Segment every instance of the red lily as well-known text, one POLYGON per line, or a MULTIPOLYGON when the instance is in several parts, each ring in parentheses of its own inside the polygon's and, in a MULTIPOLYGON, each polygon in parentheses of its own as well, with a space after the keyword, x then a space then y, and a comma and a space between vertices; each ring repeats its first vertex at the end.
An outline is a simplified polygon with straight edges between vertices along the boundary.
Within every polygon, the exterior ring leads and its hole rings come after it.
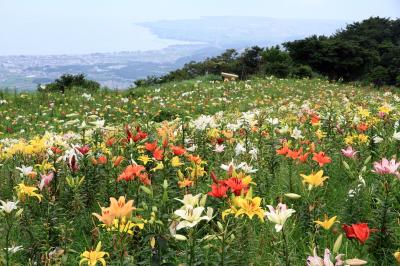
POLYGON ((350 225, 343 224, 343 226, 342 227, 346 234, 346 237, 349 239, 355 238, 356 239, 362 244, 366 243, 365 242, 369 237, 370 232, 372 232, 377 231, 369 228, 367 223, 360 223, 356 224, 353 224, 349 226, 350 225))
POLYGON ((151 143, 150 142, 146 142, 145 145, 146 150, 152 152, 157 148, 157 141, 155 141, 151 143))
POLYGON ((291 150, 287 147, 289 146, 284 145, 286 146, 284 146, 280 149, 278 149, 277 148, 276 153, 280 155, 285 155, 291 150))
POLYGON ((153 156, 155 160, 156 159, 158 161, 164 160, 163 159, 164 157, 163 152, 164 154, 164 150, 157 147, 153 152, 153 156))
POLYGON ((179 156, 180 156, 186 153, 186 151, 183 147, 171 145, 171 149, 174 155, 179 156))
POLYGON ((288 150, 286 157, 293 159, 293 160, 298 159, 301 154, 303 150, 301 147, 298 151, 294 150, 288 150))
POLYGON ((126 140, 128 141, 126 142, 131 142, 129 141, 133 139, 133 135, 130 130, 128 125, 126 125, 125 128, 125 132, 127 136, 126 140))
POLYGON ((216 140, 219 145, 223 143, 224 141, 224 139, 222 138, 217 138, 217 140, 216 140))
POLYGON ((147 133, 142 131, 141 131, 140 127, 135 128, 137 129, 137 134, 133 137, 133 141, 136 142, 138 142, 139 141, 147 138, 147 133))
POLYGON ((310 153, 308 152, 304 154, 300 154, 298 158, 299 162, 304 163, 306 162, 310 153))
POLYGON ((368 130, 369 126, 365 123, 362 123, 358 125, 357 128, 359 131, 364 132, 368 130))
POLYGON ((125 169, 119 176, 117 180, 117 181, 121 181, 123 179, 127 181, 133 180, 135 177, 139 177, 144 174, 145 168, 144 166, 140 165, 130 165, 125 168, 125 169))
POLYGON ((58 154, 62 153, 62 150, 56 146, 52 146, 51 149, 51 150, 54 154, 58 154))
POLYGON ((90 147, 87 145, 85 145, 81 147, 76 147, 77 152, 78 151, 83 155, 87 154, 90 150, 90 147))
POLYGON ((320 121, 320 117, 318 115, 314 114, 312 114, 311 117, 311 124, 315 125, 313 124, 318 124, 320 121))
POLYGON ((227 185, 236 196, 240 196, 242 192, 242 190, 245 194, 247 192, 248 186, 244 184, 243 184, 241 179, 235 178, 232 177, 224 181, 225 185, 227 185))
POLYGON ((207 193, 209 195, 216 198, 222 198, 227 197, 226 191, 227 193, 228 187, 226 185, 222 184, 212 184, 211 187, 212 191, 207 193))
POLYGON ((314 155, 312 159, 313 160, 319 163, 319 166, 322 167, 323 165, 331 162, 331 158, 328 156, 326 156, 324 152, 320 152, 318 153, 314 153, 314 155))

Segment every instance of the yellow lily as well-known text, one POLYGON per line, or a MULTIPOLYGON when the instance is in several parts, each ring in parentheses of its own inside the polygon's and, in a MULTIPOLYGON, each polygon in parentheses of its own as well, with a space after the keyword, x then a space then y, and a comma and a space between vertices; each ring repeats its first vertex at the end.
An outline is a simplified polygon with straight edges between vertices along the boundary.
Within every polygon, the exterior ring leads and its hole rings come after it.
POLYGON ((240 209, 236 212, 235 216, 237 217, 243 214, 247 215, 251 220, 255 214, 256 215, 261 219, 259 220, 264 221, 264 211, 260 206, 262 199, 259 197, 255 197, 253 198, 240 198, 237 200, 237 204, 240 209))
POLYGON ((147 165, 147 163, 152 161, 152 160, 149 156, 145 155, 142 155, 138 157, 138 160, 142 162, 144 164, 142 165, 147 165))
POLYGON ((336 221, 337 216, 333 216, 332 218, 328 218, 328 217, 325 213, 324 218, 324 220, 322 221, 315 221, 313 222, 319 225, 325 229, 325 230, 329 230, 335 222, 339 222, 340 221, 336 221))
POLYGON ((323 186, 323 182, 329 177, 325 176, 324 178, 323 174, 323 170, 321 170, 316 173, 312 173, 309 175, 300 174, 301 177, 303 177, 303 184, 307 184, 309 185, 308 188, 310 190, 314 187, 323 186))
POLYGON ((245 197, 240 196, 236 196, 232 201, 232 205, 230 209, 225 210, 222 214, 222 218, 224 219, 226 215, 233 214, 237 217, 241 216, 242 215, 246 215, 251 219, 252 219, 254 215, 258 216, 262 222, 263 220, 264 222, 264 215, 265 211, 260 207, 262 199, 260 197, 256 197, 252 198, 252 190, 250 189, 245 197))
POLYGON ((174 156, 171 160, 171 165, 174 167, 178 167, 184 164, 184 163, 181 162, 179 157, 178 156, 174 156))
POLYGON ((23 183, 18 184, 15 188, 17 191, 18 198, 21 200, 24 200, 26 196, 32 197, 36 197, 39 201, 39 202, 41 201, 43 196, 35 192, 39 189, 37 187, 31 186, 27 186, 23 183))
POLYGON ((106 260, 105 262, 104 256, 108 256, 110 255, 106 252, 101 251, 101 240, 97 245, 95 250, 87 251, 84 252, 80 255, 82 258, 79 263, 79 265, 83 265, 81 264, 85 263, 89 266, 96 266, 97 262, 99 262, 104 266, 106 265, 106 260))

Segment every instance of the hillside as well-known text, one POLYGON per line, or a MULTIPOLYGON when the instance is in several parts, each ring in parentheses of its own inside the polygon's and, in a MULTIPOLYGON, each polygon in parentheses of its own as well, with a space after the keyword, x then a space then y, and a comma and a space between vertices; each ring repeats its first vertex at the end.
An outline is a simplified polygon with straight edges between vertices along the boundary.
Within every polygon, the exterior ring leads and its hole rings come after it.
MULTIPOLYGON (((271 75, 282 78, 293 77, 303 78, 308 77, 323 77, 336 81, 352 82, 356 81, 368 84, 373 84, 378 87, 385 85, 400 86, 400 38, 400 19, 395 19, 375 17, 371 17, 362 21, 349 24, 344 29, 338 29, 334 34, 326 35, 319 35, 315 31, 314 35, 305 38, 281 43, 283 47, 277 45, 258 46, 256 40, 244 50, 236 50, 232 44, 229 49, 219 55, 197 62, 191 61, 180 68, 161 76, 150 76, 146 79, 141 79, 134 81, 137 86, 160 84, 167 82, 185 80, 208 74, 218 75, 222 72, 236 73, 243 80, 255 75, 271 75)), ((162 30, 168 32, 163 24, 162 30)), ((291 21, 293 27, 297 21, 291 21)))
POLYGON ((138 120, 144 122, 178 118, 193 119, 201 115, 208 115, 223 111, 227 115, 259 108, 272 107, 279 108, 280 102, 287 103, 295 103, 308 99, 313 104, 320 104, 325 98, 320 95, 329 95, 329 101, 341 104, 336 100, 342 96, 356 94, 361 96, 356 98, 361 104, 365 97, 372 98, 383 93, 371 88, 363 87, 365 91, 350 85, 329 82, 316 79, 307 80, 267 78, 263 79, 256 78, 251 80, 234 83, 225 83, 209 80, 205 77, 197 79, 179 82, 173 82, 156 86, 139 88, 128 91, 114 91, 104 90, 96 94, 80 93, 76 98, 76 91, 68 92, 64 95, 57 93, 46 94, 36 93, 23 93, 19 94, 3 93, 0 108, 1 115, 6 119, 1 123, 0 132, 7 136, 7 132, 18 134, 22 130, 29 134, 43 133, 47 130, 65 131, 76 128, 80 123, 100 119, 105 119, 106 123, 118 126, 138 120))
POLYGON ((25 265, 27 261, 47 265, 75 265, 79 263, 117 265, 289 265, 322 265, 322 258, 347 265, 394 265, 399 257, 400 232, 398 222, 400 212, 399 145, 400 94, 394 90, 382 90, 314 79, 281 79, 268 77, 236 82, 210 81, 208 76, 197 79, 139 88, 128 91, 104 91, 84 93, 80 87, 62 93, 0 93, 0 102, 0 232, 7 237, 0 239, 0 264, 25 265))

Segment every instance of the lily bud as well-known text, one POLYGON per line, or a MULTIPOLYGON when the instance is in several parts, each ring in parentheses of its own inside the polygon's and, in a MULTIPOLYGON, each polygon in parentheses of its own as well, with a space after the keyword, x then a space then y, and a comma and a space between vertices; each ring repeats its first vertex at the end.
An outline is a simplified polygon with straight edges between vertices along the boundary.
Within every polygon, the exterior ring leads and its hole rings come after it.
POLYGON ((297 199, 301 198, 301 195, 293 193, 287 193, 283 195, 290 199, 297 199))
POLYGON ((336 254, 338 253, 342 244, 343 234, 340 234, 336 240, 333 247, 333 253, 336 254))

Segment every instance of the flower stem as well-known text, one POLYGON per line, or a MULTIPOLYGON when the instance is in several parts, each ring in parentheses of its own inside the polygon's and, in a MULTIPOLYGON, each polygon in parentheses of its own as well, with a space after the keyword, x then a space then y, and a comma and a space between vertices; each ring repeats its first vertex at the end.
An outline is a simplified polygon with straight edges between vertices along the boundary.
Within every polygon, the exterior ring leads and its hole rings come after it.
POLYGON ((284 228, 282 228, 282 237, 284 245, 285 262, 285 264, 286 266, 290 266, 289 253, 287 241, 286 234, 285 236, 284 228))
POLYGON ((195 236, 194 229, 192 229, 190 233, 190 245, 189 262, 189 266, 193 266, 194 265, 195 249, 195 236))
POLYGON ((12 222, 11 224, 7 216, 6 218, 7 230, 5 239, 6 243, 5 254, 6 252, 6 265, 8 266, 10 265, 9 250, 10 235, 12 227, 12 222))

